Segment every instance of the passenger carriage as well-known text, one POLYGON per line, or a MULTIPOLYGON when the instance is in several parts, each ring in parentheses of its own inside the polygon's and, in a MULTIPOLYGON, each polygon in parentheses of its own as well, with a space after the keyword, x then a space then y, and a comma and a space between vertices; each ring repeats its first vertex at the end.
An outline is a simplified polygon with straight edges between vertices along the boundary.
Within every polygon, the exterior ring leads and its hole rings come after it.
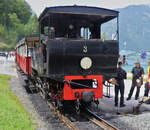
POLYGON ((39 37, 35 36, 31 36, 23 38, 21 41, 20 40, 16 46, 16 62, 21 69, 25 74, 30 76, 31 74, 31 56, 33 48, 39 41, 39 37))

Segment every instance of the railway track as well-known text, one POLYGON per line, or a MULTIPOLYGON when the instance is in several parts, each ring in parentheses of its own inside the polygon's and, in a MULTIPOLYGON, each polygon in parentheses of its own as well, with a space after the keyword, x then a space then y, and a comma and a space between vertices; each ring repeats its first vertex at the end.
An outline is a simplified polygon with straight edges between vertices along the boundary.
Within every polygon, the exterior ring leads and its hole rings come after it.
POLYGON ((57 110, 53 104, 47 101, 47 103, 50 107, 50 108, 54 110, 60 119, 72 130, 80 130, 66 117, 58 110, 57 110))
MULTIPOLYGON (((113 125, 106 121, 102 118, 90 110, 91 109, 85 108, 86 111, 81 113, 82 116, 86 118, 94 124, 100 128, 106 130, 120 130, 117 128, 113 125)), ((73 122, 69 121, 71 120, 69 119, 58 110, 51 102, 47 101, 47 103, 52 110, 55 111, 55 112, 61 121, 62 120, 67 126, 67 127, 71 129, 72 130, 79 130, 78 126, 77 128, 76 126, 73 122)), ((42 98, 46 99, 45 98, 41 92, 40 91, 40 95, 42 96, 42 98)))
POLYGON ((102 118, 90 110, 91 109, 86 108, 86 113, 84 113, 84 117, 85 116, 92 122, 105 130, 120 130, 117 128, 113 125, 106 121, 102 118))
MULTIPOLYGON (((82 114, 84 113, 81 114, 88 119, 90 121, 101 128, 105 130, 120 130, 113 125, 106 121, 105 120, 94 113, 87 108, 86 109, 87 113, 82 114)), ((58 110, 57 109, 53 104, 47 101, 47 103, 50 107, 52 109, 56 112, 59 118, 72 130, 79 130, 79 128, 78 128, 65 116, 58 110)))
MULTIPOLYGON (((71 129, 72 130, 79 130, 72 122, 59 111, 51 102, 47 101, 46 101, 50 108, 54 111, 55 111, 56 114, 59 118, 61 120, 67 125, 67 127, 71 129)), ((42 98, 46 99, 45 98, 41 92, 40 91, 40 95, 42 96, 42 98)))
MULTIPOLYGON (((118 128, 117 128, 108 122, 104 120, 104 119, 97 115, 89 109, 87 108, 85 108, 86 112, 82 112, 81 115, 84 116, 82 117, 87 119, 100 128, 106 130, 118 130, 118 128)), ((71 122, 69 118, 68 118, 57 109, 54 105, 54 104, 47 100, 46 101, 50 108, 51 109, 54 111, 59 118, 61 120, 66 124, 69 129, 74 130, 79 130, 79 128, 72 122, 71 122)), ((45 97, 42 92, 40 92, 40 96, 44 99, 45 99, 45 97)), ((32 91, 31 92, 32 94, 32 91)))

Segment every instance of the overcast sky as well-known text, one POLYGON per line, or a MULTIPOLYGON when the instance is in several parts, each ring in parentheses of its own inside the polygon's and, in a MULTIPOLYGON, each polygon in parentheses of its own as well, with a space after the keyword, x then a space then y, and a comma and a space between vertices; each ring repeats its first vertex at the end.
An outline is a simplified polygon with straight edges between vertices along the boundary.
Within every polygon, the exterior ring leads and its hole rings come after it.
POLYGON ((31 6, 32 10, 39 16, 41 12, 42 12, 45 7, 55 6, 66 5, 75 5, 73 4, 80 5, 96 6, 98 7, 114 9, 115 8, 120 8, 125 7, 129 5, 133 5, 146 4, 150 4, 150 0, 26 0, 31 6))

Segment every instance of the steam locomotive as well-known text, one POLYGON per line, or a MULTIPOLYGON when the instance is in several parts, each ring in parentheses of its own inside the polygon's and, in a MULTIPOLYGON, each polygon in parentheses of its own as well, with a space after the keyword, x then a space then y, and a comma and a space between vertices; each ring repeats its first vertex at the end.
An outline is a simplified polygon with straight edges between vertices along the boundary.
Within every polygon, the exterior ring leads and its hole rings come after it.
POLYGON ((22 69, 29 79, 34 81, 35 85, 43 94, 47 98, 51 98, 59 108, 64 101, 74 101, 77 109, 79 109, 80 103, 81 102, 89 103, 93 101, 98 102, 98 99, 103 97, 103 83, 108 80, 112 78, 116 77, 117 64, 119 53, 119 32, 118 34, 119 24, 118 20, 119 12, 117 11, 102 8, 83 6, 73 6, 59 6, 46 8, 42 13, 39 18, 40 33, 39 36, 32 36, 26 37, 17 44, 16 49, 16 60, 18 65, 22 69), (102 24, 107 22, 117 17, 117 39, 109 40, 105 40, 101 38, 101 28, 102 24))

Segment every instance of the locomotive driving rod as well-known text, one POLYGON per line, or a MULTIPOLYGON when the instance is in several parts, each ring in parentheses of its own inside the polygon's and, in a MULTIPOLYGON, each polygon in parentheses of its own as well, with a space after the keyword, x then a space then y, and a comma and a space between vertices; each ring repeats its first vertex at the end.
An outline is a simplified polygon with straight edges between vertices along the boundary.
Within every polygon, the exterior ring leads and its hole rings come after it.
POLYGON ((76 87, 80 86, 88 88, 90 88, 90 86, 85 85, 78 83, 66 80, 64 80, 64 83, 75 85, 79 85, 76 87))

